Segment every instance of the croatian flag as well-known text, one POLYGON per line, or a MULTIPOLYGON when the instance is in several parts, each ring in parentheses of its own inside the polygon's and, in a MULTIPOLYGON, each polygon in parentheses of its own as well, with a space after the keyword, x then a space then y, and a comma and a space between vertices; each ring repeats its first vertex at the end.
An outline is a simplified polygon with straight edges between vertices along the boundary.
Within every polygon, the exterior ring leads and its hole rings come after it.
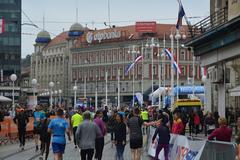
POLYGON ((5 28, 5 22, 3 18, 1 19, 0 20, 0 34, 4 32, 5 28))
POLYGON ((174 61, 173 66, 178 73, 179 74, 181 74, 181 70, 179 65, 177 64, 175 60, 174 60, 174 57, 173 57, 171 52, 167 49, 164 49, 164 51, 170 60, 172 60, 173 58, 173 62, 174 61))
POLYGON ((143 56, 141 55, 139 56, 135 59, 133 63, 129 64, 125 71, 125 75, 127 75, 129 71, 133 68, 135 64, 139 62, 139 61, 143 59, 143 56))
POLYGON ((182 25, 182 19, 185 15, 185 12, 182 4, 180 0, 179 1, 179 7, 178 18, 176 26, 176 29, 179 30, 182 25))
POLYGON ((201 75, 202 77, 206 77, 207 76, 207 72, 206 67, 201 67, 201 75))

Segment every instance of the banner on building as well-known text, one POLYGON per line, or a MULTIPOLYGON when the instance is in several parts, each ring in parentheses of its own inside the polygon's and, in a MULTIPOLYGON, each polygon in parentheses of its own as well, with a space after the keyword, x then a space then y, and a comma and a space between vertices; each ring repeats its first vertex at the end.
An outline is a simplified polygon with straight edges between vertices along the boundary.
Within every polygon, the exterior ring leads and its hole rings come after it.
MULTIPOLYGON (((169 146, 170 146, 169 151, 169 159, 182 160, 199 160, 203 151, 206 141, 200 140, 195 140, 197 141, 190 140, 185 136, 171 134, 171 138, 169 146)), ((150 129, 149 142, 148 147, 149 145, 148 154, 149 156, 155 157, 155 154, 157 145, 157 141, 158 137, 156 139, 156 143, 152 143, 152 138, 155 131, 155 128, 151 127, 150 129)), ((162 150, 159 155, 159 159, 165 159, 164 156, 164 150, 162 150)))
POLYGON ((5 22, 3 18, 1 19, 0 20, 0 34, 4 32, 5 28, 5 22))

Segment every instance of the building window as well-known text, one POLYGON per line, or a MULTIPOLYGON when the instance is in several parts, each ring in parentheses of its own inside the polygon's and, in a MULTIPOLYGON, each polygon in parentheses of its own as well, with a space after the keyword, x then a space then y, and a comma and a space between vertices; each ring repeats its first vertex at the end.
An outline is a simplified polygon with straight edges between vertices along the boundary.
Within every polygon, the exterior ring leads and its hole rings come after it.
POLYGON ((181 50, 180 56, 180 60, 185 60, 185 50, 181 50))
POLYGON ((183 72, 179 75, 184 76, 186 75, 186 66, 181 66, 181 72, 183 72))
POLYGON ((157 69, 155 65, 153 65, 153 75, 157 75, 157 69))

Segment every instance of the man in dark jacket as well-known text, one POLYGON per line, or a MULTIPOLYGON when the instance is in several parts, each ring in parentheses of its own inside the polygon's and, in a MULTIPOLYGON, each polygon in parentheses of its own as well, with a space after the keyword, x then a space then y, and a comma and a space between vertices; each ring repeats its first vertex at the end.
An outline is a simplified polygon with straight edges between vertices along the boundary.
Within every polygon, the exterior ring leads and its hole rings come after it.
POLYGON ((21 109, 17 109, 17 113, 13 120, 14 122, 18 127, 18 132, 20 144, 21 149, 24 150, 25 142, 26 127, 28 122, 29 122, 29 120, 26 114, 25 113, 23 108, 19 108, 21 109))

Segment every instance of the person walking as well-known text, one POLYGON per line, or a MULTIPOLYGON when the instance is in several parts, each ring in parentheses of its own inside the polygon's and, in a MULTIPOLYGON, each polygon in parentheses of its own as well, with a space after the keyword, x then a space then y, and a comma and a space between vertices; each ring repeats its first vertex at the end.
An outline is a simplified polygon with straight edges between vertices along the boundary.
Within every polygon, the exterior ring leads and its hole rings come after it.
POLYGON ((195 112, 194 115, 194 124, 195 132, 195 136, 197 136, 197 134, 198 134, 200 130, 199 131, 199 127, 201 123, 200 118, 197 112, 195 112))
MULTIPOLYGON (((141 113, 141 117, 144 122, 149 122, 149 115, 147 109, 145 108, 141 113)), ((143 134, 147 134, 147 127, 143 127, 143 134)))
POLYGON ((40 123, 42 123, 41 126, 40 134, 41 146, 41 157, 40 155, 39 160, 43 160, 43 157, 45 151, 45 160, 49 159, 48 158, 49 152, 50 143, 51 139, 51 135, 48 131, 47 133, 48 128, 48 124, 49 125, 51 120, 50 117, 50 113, 46 113, 45 116, 46 114, 46 118, 40 123))
POLYGON ((112 146, 113 148, 114 136, 114 132, 116 121, 116 117, 115 119, 116 115, 115 111, 112 111, 110 116, 109 119, 107 126, 107 132, 111 134, 111 138, 112 146))
POLYGON ((124 122, 123 116, 121 114, 117 114, 116 117, 116 122, 114 132, 114 143, 116 146, 116 160, 124 160, 123 156, 124 150, 126 143, 126 124, 124 122))
POLYGON ((194 112, 191 110, 188 117, 189 121, 188 119, 189 133, 189 134, 191 137, 194 132, 194 112))
POLYGON ((160 126, 157 128, 156 129, 152 139, 152 143, 155 143, 156 136, 158 135, 158 143, 156 149, 155 156, 154 160, 158 160, 158 157, 161 150, 164 149, 164 154, 165 160, 168 160, 169 148, 170 135, 170 131, 167 125, 166 125, 168 122, 169 121, 165 118, 164 118, 160 120, 160 126))
POLYGON ((64 113, 62 109, 58 109, 56 115, 57 113, 57 118, 52 119, 48 127, 48 132, 52 134, 52 148, 54 155, 54 160, 61 160, 63 159, 63 155, 65 150, 66 142, 65 134, 66 132, 68 136, 68 140, 71 141, 71 139, 70 135, 68 122, 64 119, 64 113))
POLYGON ((23 108, 19 108, 21 109, 17 109, 17 113, 13 120, 16 125, 17 125, 18 129, 18 133, 20 145, 20 147, 23 151, 24 150, 25 142, 26 127, 28 122, 29 122, 28 116, 25 113, 23 108))
POLYGON ((232 142, 231 141, 232 133, 232 129, 227 126, 227 122, 226 118, 222 117, 220 117, 218 121, 219 125, 219 128, 216 129, 209 135, 208 140, 213 140, 214 138, 218 141, 232 142))
POLYGON ((38 151, 39 149, 38 145, 40 137, 41 123, 41 121, 43 121, 45 117, 45 114, 41 111, 41 107, 40 106, 36 106, 35 111, 33 114, 34 120, 34 127, 33 131, 35 142, 35 151, 38 151))
POLYGON ((79 113, 81 112, 76 110, 71 118, 71 123, 73 128, 73 132, 74 142, 75 148, 77 148, 76 141, 76 136, 75 135, 78 125, 82 123, 83 119, 82 115, 79 113))
POLYGON ((101 132, 101 136, 97 137, 95 143, 95 159, 100 160, 102 159, 102 154, 104 147, 104 136, 105 136, 107 132, 105 124, 101 118, 103 117, 102 111, 98 110, 95 115, 94 120, 93 120, 95 124, 98 124, 96 125, 100 128, 101 132))
POLYGON ((91 119, 91 115, 90 112, 87 111, 83 113, 83 122, 79 125, 75 134, 76 134, 76 143, 80 149, 81 160, 92 160, 94 154, 95 144, 95 139, 98 137, 102 136, 102 134, 100 129, 95 123, 90 120, 91 119))

